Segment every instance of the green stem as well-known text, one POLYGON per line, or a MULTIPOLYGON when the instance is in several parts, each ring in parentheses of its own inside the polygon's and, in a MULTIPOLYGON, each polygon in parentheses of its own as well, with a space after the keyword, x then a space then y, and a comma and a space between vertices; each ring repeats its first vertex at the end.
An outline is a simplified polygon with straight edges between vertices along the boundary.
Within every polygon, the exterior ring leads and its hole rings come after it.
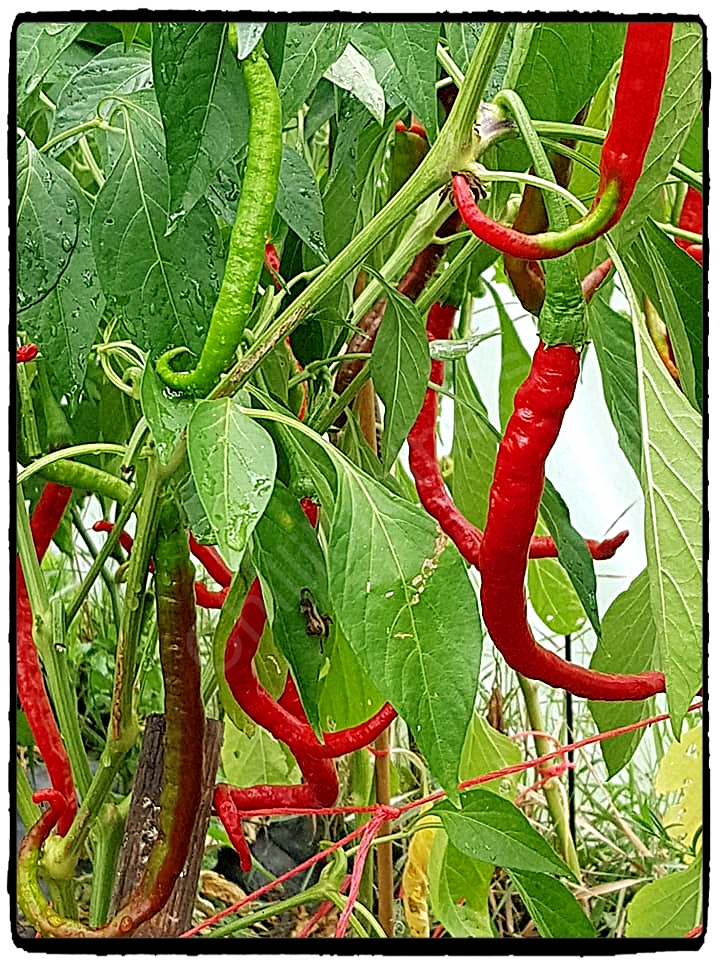
POLYGON ((446 269, 439 273, 423 291, 416 301, 416 306, 420 314, 424 316, 433 304, 440 300, 443 292, 454 283, 458 276, 467 266, 477 253, 481 246, 486 246, 472 234, 468 239, 463 248, 452 260, 446 269))
POLYGON ((79 124, 64 131, 46 142, 43 146, 39 148, 39 153, 47 153, 62 141, 87 132, 98 129, 109 132, 125 135, 125 131, 121 128, 112 126, 100 117, 96 116, 90 120, 79 124))
POLYGON ((67 611, 67 624, 71 623, 81 608, 98 576, 105 571, 105 563, 136 506, 141 494, 140 486, 131 490, 130 496, 123 505, 115 523, 113 531, 109 535, 96 555, 90 568, 77 591, 67 611))
POLYGON ((473 55, 466 76, 449 117, 431 148, 412 176, 377 214, 275 321, 266 338, 234 366, 222 383, 210 395, 215 398, 231 395, 241 388, 254 370, 281 339, 289 335, 331 290, 365 259, 378 243, 431 194, 448 183, 453 171, 472 161, 475 150, 473 126, 481 99, 508 27, 506 23, 487 23, 473 55))
POLYGON ((319 883, 283 900, 273 902, 264 907, 221 925, 217 926, 204 936, 202 939, 227 937, 232 936, 240 931, 279 914, 311 902, 330 900, 334 901, 336 894, 335 889, 329 889, 325 883, 319 883))
POLYGON ((313 426, 316 432, 321 435, 327 431, 357 395, 366 382, 370 379, 372 369, 370 364, 365 364, 341 395, 313 426))
MULTIPOLYGON (((83 542, 88 552, 94 561, 97 557, 99 552, 95 546, 86 529, 80 512, 76 506, 72 513, 72 517, 73 525, 78 535, 83 542)), ((104 564, 100 571, 100 573, 109 597, 113 612, 113 624, 119 623, 119 607, 116 584, 104 564)), ((70 623, 73 618, 67 614, 67 622, 70 623)))
POLYGON ((107 921, 112 893, 116 878, 117 861, 122 843, 125 821, 117 805, 110 801, 104 804, 90 835, 93 870, 89 909, 89 922, 91 926, 99 926, 107 921))
POLYGON ((16 806, 26 830, 30 828, 37 820, 40 814, 38 805, 32 800, 32 789, 28 781, 26 773, 20 761, 20 757, 16 757, 16 806))
MULTIPOLYGON (((556 828, 563 857, 579 882, 580 876, 580 865, 570 829, 569 816, 563 786, 557 778, 552 778, 543 784, 548 806, 548 810, 556 828)), ((536 731, 542 731, 544 724, 536 684, 518 673, 518 678, 527 709, 530 728, 536 731)), ((534 741, 537 755, 542 756, 553 751, 553 747, 544 736, 536 735, 534 741)), ((548 763, 539 767, 540 773, 548 763)))
POLYGON ((18 364, 17 369, 17 379, 18 391, 20 395, 21 427, 26 455, 32 458, 40 456, 41 450, 33 401, 28 378, 28 372, 25 364, 18 364))

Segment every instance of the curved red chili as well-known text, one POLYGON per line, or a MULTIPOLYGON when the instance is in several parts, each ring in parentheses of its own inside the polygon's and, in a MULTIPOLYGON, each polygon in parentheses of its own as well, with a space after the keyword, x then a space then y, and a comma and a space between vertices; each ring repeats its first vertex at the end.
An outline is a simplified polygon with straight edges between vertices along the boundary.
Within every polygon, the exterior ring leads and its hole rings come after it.
POLYGON ((36 358, 39 352, 37 345, 33 343, 28 343, 17 348, 16 361, 17 364, 28 362, 36 358))
POLYGON ((535 353, 530 374, 516 394, 514 411, 509 420, 498 452, 485 533, 480 551, 481 599, 484 620, 490 636, 508 664, 523 675, 566 690, 575 695, 589 699, 614 701, 643 699, 665 690, 665 676, 659 672, 625 675, 602 673, 570 663, 536 643, 528 624, 525 585, 527 561, 544 483, 544 464, 557 436, 565 413, 573 397, 580 369, 579 354, 571 345, 560 345, 546 348, 541 341, 535 353))

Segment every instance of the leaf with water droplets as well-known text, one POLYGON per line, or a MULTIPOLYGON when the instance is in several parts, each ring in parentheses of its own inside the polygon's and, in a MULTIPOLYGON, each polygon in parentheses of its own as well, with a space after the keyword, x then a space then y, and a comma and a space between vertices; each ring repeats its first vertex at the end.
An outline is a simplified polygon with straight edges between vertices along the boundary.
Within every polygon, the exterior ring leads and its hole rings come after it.
POLYGON ((262 515, 273 491, 277 464, 275 448, 271 438, 264 428, 247 416, 234 398, 199 402, 191 415, 187 430, 188 453, 192 475, 201 501, 210 523, 217 533, 219 548, 228 565, 236 569, 251 535, 262 515))
POLYGON ((70 46, 75 38, 86 26, 84 22, 70 23, 53 23, 37 21, 16 24, 16 76, 18 104, 33 93, 65 49, 70 46))
POLYGON ((315 176, 303 158, 294 150, 286 145, 283 146, 276 206, 277 212, 287 224, 313 252, 326 262, 328 258, 325 246, 322 199, 315 176))
POLYGON ((67 265, 78 241, 80 219, 77 183, 63 166, 39 153, 31 141, 24 135, 19 138, 17 150, 17 214, 16 218, 17 284, 16 293, 18 310, 25 310, 42 300, 54 288, 67 265))

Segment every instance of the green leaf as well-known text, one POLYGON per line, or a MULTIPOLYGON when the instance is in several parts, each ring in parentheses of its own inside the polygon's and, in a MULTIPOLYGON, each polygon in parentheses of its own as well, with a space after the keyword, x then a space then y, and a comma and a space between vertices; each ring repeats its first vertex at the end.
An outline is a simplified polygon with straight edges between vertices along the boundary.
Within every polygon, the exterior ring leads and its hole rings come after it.
POLYGON ((326 71, 324 75, 326 79, 342 89, 349 91, 359 102, 363 104, 376 121, 382 125, 385 117, 385 99, 383 90, 377 81, 373 67, 370 63, 352 44, 348 44, 342 54, 326 71))
POLYGON ((350 25, 340 22, 318 22, 308 23, 290 22, 287 26, 283 61, 278 83, 278 88, 283 107, 284 118, 292 117, 312 92, 325 72, 338 58, 345 48, 350 25))
POLYGON ((506 77, 507 86, 515 89, 523 98, 531 116, 537 119, 551 117, 558 122, 570 122, 581 108, 592 96, 614 62, 621 54, 627 25, 620 21, 596 21, 578 20, 561 22, 523 23, 518 25, 506 77))
MULTIPOLYGON (((584 610, 566 572, 556 558, 535 559, 528 563, 528 592, 530 601, 535 612, 549 630, 558 635, 566 635, 576 633, 582 626, 586 619, 584 610)), ((539 525, 537 530, 542 533, 544 528, 539 525)))
POLYGON ((322 200, 316 178, 304 159, 296 151, 283 144, 276 208, 277 212, 285 222, 300 238, 323 262, 327 262, 328 257, 325 244, 322 200))
POLYGON ((519 336, 503 302, 493 286, 489 285, 489 289, 494 299, 500 324, 501 338, 501 366, 498 389, 499 395, 499 412, 501 431, 504 431, 514 408, 514 401, 517 390, 527 377, 531 366, 531 359, 519 336))
POLYGON ((256 528, 254 556, 259 573, 271 590, 273 601, 273 635, 278 648, 290 665, 308 718, 315 729, 319 729, 318 712, 318 679, 323 659, 319 638, 307 634, 307 622, 300 609, 301 591, 309 588, 319 613, 329 613, 327 574, 324 556, 316 535, 296 499, 278 480, 256 528))
POLYGON ((392 703, 404 719, 437 780, 455 796, 459 758, 472 712, 479 671, 481 640, 477 600, 459 554, 420 508, 400 499, 335 455, 338 472, 338 490, 328 549, 330 590, 333 606, 341 630, 381 694, 392 703))
POLYGON ((262 427, 243 413, 234 398, 203 401, 197 404, 188 424, 187 433, 188 455, 192 474, 198 494, 212 526, 217 534, 219 547, 228 565, 235 569, 248 542, 273 492, 276 468, 276 454, 271 438, 262 427))
POLYGON ((700 172, 703 168, 703 139, 705 123, 702 110, 698 110, 678 158, 679 162, 693 170, 700 172))
POLYGON ((681 248, 654 223, 648 221, 624 258, 639 299, 647 294, 667 327, 679 373, 682 391, 698 410, 702 410, 704 395, 703 373, 705 358, 704 302, 704 279, 702 267, 681 248))
POLYGON ((381 275, 371 271, 384 287, 387 305, 376 339, 371 361, 373 381, 385 408, 382 451, 384 465, 389 469, 399 452, 422 407, 430 373, 430 359, 424 321, 413 302, 382 280, 381 275))
POLYGON ((486 410, 471 374, 466 360, 462 358, 455 363, 454 406, 454 428, 451 452, 452 474, 449 483, 456 506, 467 519, 481 529, 485 527, 487 516, 489 492, 494 472, 498 442, 496 433, 489 422, 486 410))
POLYGON ((376 26, 400 73, 399 91, 410 108, 424 126, 430 140, 434 140, 437 130, 437 97, 435 87, 438 72, 436 50, 440 35, 440 22, 424 22, 380 21, 376 26))
POLYGON ((702 26, 696 22, 676 22, 674 26, 671 55, 662 101, 653 137, 647 152, 643 170, 629 203, 619 223, 608 234, 621 253, 625 251, 653 210, 661 187, 665 182, 690 131, 693 119, 702 102, 703 92, 703 47, 702 26))
POLYGON ((429 889, 433 910, 438 920, 444 926, 451 937, 495 937, 495 932, 489 914, 488 894, 494 873, 494 867, 466 856, 449 842, 446 833, 438 830, 431 851, 428 867, 429 889))
POLYGON ((625 935, 630 938, 680 938, 703 921, 703 885, 702 854, 693 861, 690 866, 649 883, 636 893, 629 905, 625 935))
MULTIPOLYGON (((67 81, 59 92, 53 118, 52 135, 56 136, 92 119, 97 114, 107 121, 116 104, 113 97, 134 93, 152 85, 152 72, 149 50, 136 46, 127 52, 123 44, 117 43, 104 49, 74 73, 67 81)), ((65 151, 81 137, 80 133, 61 141, 51 152, 54 157, 65 151)))
POLYGON ((585 541, 572 525, 567 506, 550 481, 546 477, 540 507, 541 514, 558 549, 558 558, 575 589, 582 605, 597 635, 601 633, 596 591, 596 577, 593 561, 585 541))
POLYGON ((259 726, 255 726, 251 735, 240 730, 226 717, 221 754, 223 772, 228 781, 237 787, 244 788, 262 784, 291 784, 300 782, 301 775, 293 756, 286 746, 273 738, 266 730, 259 726))
MULTIPOLYGON (((648 573, 645 569, 612 603, 603 617, 602 634, 591 660, 590 668, 604 672, 634 674, 657 668, 660 660, 656 629, 651 608, 648 573)), ((651 716, 654 711, 654 699, 644 701, 609 703, 602 701, 591 701, 589 705, 594 721, 601 732, 632 724, 651 716)), ((612 737, 600 742, 609 777, 613 776, 627 764, 634 754, 645 731, 640 730, 612 737)))
POLYGON ((153 34, 152 56, 155 90, 165 130, 171 196, 169 210, 170 220, 186 215, 205 194, 216 173, 225 161, 240 152, 247 142, 249 115, 247 96, 241 72, 226 40, 228 27, 226 23, 158 22, 152 24, 153 34))
POLYGON ((572 877, 572 873, 538 832, 534 830, 526 818, 513 803, 486 789, 477 788, 461 794, 462 808, 458 810, 447 800, 433 806, 433 813, 440 816, 451 843, 462 853, 476 860, 510 869, 517 869, 572 877))
POLYGON ((605 294, 599 292, 590 303, 588 313, 590 333, 596 349, 602 380, 604 398, 613 424, 617 432, 619 445, 638 478, 641 474, 642 444, 642 428, 639 411, 637 365, 632 321, 628 316, 611 308, 605 299, 605 294))
POLYGON ((150 90, 119 98, 125 122, 126 138, 122 153, 97 196, 92 216, 92 241, 101 281, 111 307, 119 313, 140 345, 157 355, 172 346, 183 345, 198 353, 201 349, 222 276, 224 259, 216 222, 205 201, 198 202, 189 215, 180 219, 175 230, 166 237, 169 208, 169 182, 165 156, 164 136, 154 95, 150 90))
MULTIPOLYGON (((469 725, 460 763, 459 774, 461 781, 476 777, 520 763, 522 759, 520 746, 492 727, 486 719, 475 712, 469 725)), ((517 772, 488 782, 484 788, 508 799, 514 797, 515 785, 521 775, 517 772)))
MULTIPOLYGON (((80 218, 77 242, 64 272, 55 286, 41 301, 18 313, 18 323, 31 341, 37 343, 43 355, 51 360, 53 375, 61 394, 65 393, 71 398, 76 397, 85 380, 88 358, 96 339, 98 325, 103 314, 105 299, 100 284, 90 241, 90 206, 84 198, 78 194, 77 203, 80 218)), ((74 188, 75 184, 67 174, 63 174, 74 188)), ((56 172, 58 166, 51 161, 56 172)))
POLYGON ((594 927, 577 901, 563 884, 554 877, 521 870, 511 870, 510 875, 541 936, 547 938, 595 938, 594 927))
POLYGON ((444 24, 448 45, 448 51, 452 59, 461 71, 465 72, 486 23, 468 21, 456 22, 452 21, 444 24))
POLYGON ((703 443, 701 418, 668 377, 642 321, 638 318, 635 325, 639 341, 637 349, 642 361, 639 398, 643 429, 643 487, 645 494, 645 537, 652 609, 667 680, 667 692, 673 728, 677 734, 688 706, 702 684, 703 668, 703 443))
POLYGON ((166 465, 182 435, 195 405, 195 401, 184 397, 169 397, 167 388, 158 376, 153 363, 146 363, 141 384, 141 400, 142 410, 151 432, 157 455, 162 463, 166 465))
POLYGON ((336 626, 328 651, 330 661, 328 670, 323 675, 319 706, 320 720, 323 730, 344 729, 362 723, 379 710, 386 701, 361 665, 350 646, 336 626))
POLYGON ((46 75, 63 52, 85 27, 85 23, 57 23, 36 21, 18 23, 16 27, 16 70, 17 98, 19 105, 40 85, 46 75))
POLYGON ((80 214, 77 183, 63 166, 41 154, 25 135, 20 134, 17 146, 17 186, 16 239, 17 262, 16 298, 18 310, 23 310, 41 301, 55 287, 79 242, 80 214))

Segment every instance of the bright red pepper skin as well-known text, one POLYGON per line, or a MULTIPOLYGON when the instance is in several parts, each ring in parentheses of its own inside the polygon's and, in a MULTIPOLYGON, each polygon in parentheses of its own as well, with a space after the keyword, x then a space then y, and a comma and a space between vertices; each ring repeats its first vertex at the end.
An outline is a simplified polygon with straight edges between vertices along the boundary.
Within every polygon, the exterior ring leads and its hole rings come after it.
POLYGON ((565 413, 573 397, 580 369, 579 353, 570 345, 547 348, 541 342, 535 353, 530 375, 516 393, 515 406, 499 449, 491 491, 487 524, 480 552, 481 600, 484 621, 492 639, 509 666, 525 676, 564 689, 577 696, 593 700, 619 701, 644 699, 665 690, 665 678, 661 672, 648 672, 636 675, 605 674, 570 663, 536 643, 528 624, 524 583, 529 549, 535 526, 544 482, 544 464, 558 434, 565 413))
POLYGON ((17 364, 28 362, 36 358, 39 352, 37 345, 33 343, 28 343, 17 348, 16 362, 17 364))
MULTIPOLYGON (((688 188, 683 204, 678 224, 680 228, 703 235, 703 221, 704 215, 702 194, 693 188, 688 188)), ((675 241, 677 245, 681 247, 701 265, 703 261, 703 244, 696 244, 691 241, 678 237, 675 241)))
MULTIPOLYGON (((53 789, 56 794, 54 807, 59 818, 58 831, 63 837, 70 827, 77 809, 77 802, 71 766, 46 689, 33 634, 33 614, 20 560, 17 556, 16 565, 17 653, 16 658, 16 679, 19 698, 40 754, 45 762, 53 789)), ((50 483, 45 486, 31 518, 30 527, 38 558, 42 560, 59 525, 72 493, 71 488, 50 483)), ((35 794, 36 803, 53 798, 35 794)))
MULTIPOLYGON (((483 533, 458 510, 448 492, 438 464, 435 437, 438 402, 438 392, 430 387, 426 392, 422 408, 408 436, 409 464, 421 504, 456 545, 460 553, 469 564, 477 566, 483 533)), ((436 303, 430 309, 427 322, 428 341, 449 338, 457 308, 453 305, 436 303)), ((629 535, 625 530, 611 539, 603 541, 587 540, 587 545, 594 559, 609 559, 629 535)), ((549 536, 532 537, 529 554, 530 559, 557 557, 557 547, 549 536)), ((430 383, 442 386, 444 379, 444 361, 434 359, 431 363, 430 383)))
POLYGON ((673 22, 633 22, 628 24, 611 123, 601 152, 599 185, 592 207, 596 207, 601 197, 613 183, 619 187, 619 196, 616 208, 606 228, 610 228, 618 222, 630 200, 643 168, 646 153, 653 135, 660 108, 671 51, 673 22))

